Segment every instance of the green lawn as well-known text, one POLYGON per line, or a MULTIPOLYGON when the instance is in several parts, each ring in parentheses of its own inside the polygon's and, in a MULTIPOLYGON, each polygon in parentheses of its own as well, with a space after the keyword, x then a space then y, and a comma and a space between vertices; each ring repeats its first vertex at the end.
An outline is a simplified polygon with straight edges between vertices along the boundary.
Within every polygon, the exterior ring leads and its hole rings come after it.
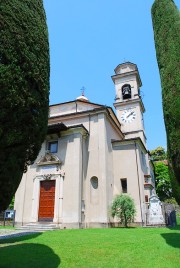
POLYGON ((180 226, 173 228, 133 228, 93 229, 67 230, 53 231, 5 240, 0 240, 0 267, 15 268, 23 267, 27 268, 31 267, 44 268, 54 268, 58 267, 65 268, 77 267, 92 268, 142 268, 180 268, 180 226))
POLYGON ((0 229, 16 229, 12 226, 0 226, 0 229))

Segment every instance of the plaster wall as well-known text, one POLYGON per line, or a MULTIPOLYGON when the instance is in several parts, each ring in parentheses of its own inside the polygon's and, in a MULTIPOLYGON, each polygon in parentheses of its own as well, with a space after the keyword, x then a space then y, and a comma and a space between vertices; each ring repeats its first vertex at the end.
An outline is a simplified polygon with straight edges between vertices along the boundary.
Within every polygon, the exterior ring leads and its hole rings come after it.
MULTIPOLYGON (((27 172, 23 174, 23 176, 19 186, 16 192, 15 197, 15 203, 14 207, 16 211, 16 217, 15 221, 18 223, 22 224, 22 225, 32 221, 32 211, 33 193, 34 179, 37 174, 36 173, 36 160, 35 163, 33 165, 29 166, 27 172)), ((37 158, 38 159, 42 153, 42 155, 43 155, 45 151, 45 144, 42 144, 42 146, 39 154, 37 158)))
POLYGON ((107 204, 106 183, 106 153, 105 155, 106 147, 106 140, 105 142, 106 132, 104 120, 104 114, 99 114, 91 117, 90 126, 90 132, 88 148, 88 164, 87 168, 86 187, 85 205, 86 223, 95 222, 107 222, 107 204), (98 178, 98 188, 94 190, 91 184, 91 178, 95 176, 98 178), (94 198, 96 199, 94 203, 94 198))
POLYGON ((117 144, 113 145, 113 153, 114 175, 114 196, 115 196, 122 193, 121 183, 120 179, 127 179, 127 192, 134 200, 136 206, 137 212, 135 221, 140 222, 142 222, 143 209, 144 205, 144 189, 142 179, 142 174, 141 165, 139 157, 138 152, 135 151, 139 149, 136 149, 134 144, 129 144, 121 145, 117 143, 117 144))
POLYGON ((66 144, 66 153, 64 157, 64 163, 62 167, 65 171, 64 184, 63 190, 64 188, 63 199, 63 213, 62 217, 63 219, 63 223, 73 223, 77 222, 77 223, 81 222, 81 195, 82 173, 82 137, 80 134, 76 134, 76 135, 61 139, 60 144, 66 144))

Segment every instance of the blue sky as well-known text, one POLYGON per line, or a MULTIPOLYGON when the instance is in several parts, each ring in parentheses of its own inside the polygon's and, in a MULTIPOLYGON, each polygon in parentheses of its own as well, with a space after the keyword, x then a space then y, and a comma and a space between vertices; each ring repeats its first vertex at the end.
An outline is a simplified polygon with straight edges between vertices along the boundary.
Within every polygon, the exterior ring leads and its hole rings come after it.
MULTIPOLYGON (((102 104, 113 107, 115 95, 115 90, 113 82, 111 78, 117 65, 126 61, 129 61, 137 64, 143 84, 141 88, 144 103, 146 110, 144 116, 148 150, 154 149, 158 146, 166 147, 166 136, 163 117, 160 78, 156 58, 151 16, 151 7, 154 1, 150 0, 76 0, 43 0, 46 13, 49 34, 50 48, 51 70, 50 82, 51 86, 50 93, 50 104, 64 102, 76 99, 81 93, 80 89, 84 86, 86 88, 85 95, 91 102, 102 104)), ((176 5, 180 8, 180 0, 175 0, 176 5)))

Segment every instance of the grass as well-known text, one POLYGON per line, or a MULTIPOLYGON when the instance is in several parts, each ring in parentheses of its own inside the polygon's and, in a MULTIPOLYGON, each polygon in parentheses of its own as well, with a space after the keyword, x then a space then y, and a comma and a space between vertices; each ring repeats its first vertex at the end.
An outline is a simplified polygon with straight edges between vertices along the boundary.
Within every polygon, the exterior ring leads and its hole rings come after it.
POLYGON ((12 226, 7 226, 9 225, 5 226, 0 226, 0 229, 16 229, 12 226))
POLYGON ((180 226, 173 228, 130 228, 94 229, 68 230, 53 231, 8 239, 4 240, 0 240, 0 267, 5 268, 19 268, 23 267, 28 268, 47 268, 55 268, 59 267, 64 268, 111 268, 142 268, 179 268, 180 258, 180 226))

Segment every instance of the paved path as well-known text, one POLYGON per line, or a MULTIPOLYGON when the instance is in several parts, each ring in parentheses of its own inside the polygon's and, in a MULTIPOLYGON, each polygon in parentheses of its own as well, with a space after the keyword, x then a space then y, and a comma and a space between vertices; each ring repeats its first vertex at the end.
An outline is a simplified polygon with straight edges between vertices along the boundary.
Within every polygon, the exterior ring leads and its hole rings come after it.
POLYGON ((23 231, 11 229, 0 229, 0 240, 3 239, 11 238, 13 237, 17 237, 21 236, 26 235, 37 233, 38 232, 32 231, 23 231))

